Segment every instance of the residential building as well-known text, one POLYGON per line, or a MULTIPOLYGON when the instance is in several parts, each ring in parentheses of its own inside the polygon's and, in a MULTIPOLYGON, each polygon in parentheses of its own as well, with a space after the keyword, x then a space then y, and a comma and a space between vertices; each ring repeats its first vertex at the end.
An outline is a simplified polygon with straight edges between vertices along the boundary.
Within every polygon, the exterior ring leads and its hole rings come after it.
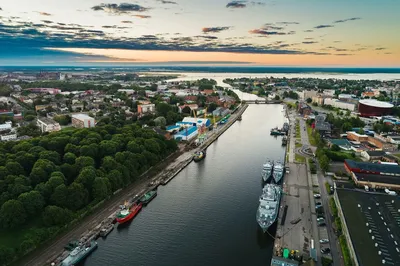
POLYGON ((311 98, 317 96, 318 92, 314 90, 309 90, 311 91, 305 90, 300 92, 298 92, 300 99, 305 100, 309 98, 311 98))
POLYGON ((312 103, 317 103, 319 105, 323 105, 324 103, 324 97, 321 95, 315 95, 317 96, 313 96, 312 99, 312 103))
POLYGON ((363 142, 367 142, 369 136, 368 136, 364 134, 359 134, 353 131, 349 131, 345 133, 347 133, 347 139, 352 140, 350 141, 363 142))
POLYGON ((42 117, 37 119, 37 125, 39 128, 41 132, 52 132, 61 130, 61 127, 59 123, 49 118, 45 117, 42 117))
POLYGON ((57 94, 61 93, 61 90, 56 88, 27 88, 26 91, 29 91, 33 93, 42 93, 57 94))
POLYGON ((7 121, 3 124, 0 124, 0 131, 11 130, 12 128, 12 123, 11 121, 7 121))
POLYGON ((138 111, 139 115, 149 114, 150 113, 154 113, 156 111, 155 106, 155 104, 141 104, 137 106, 138 111))
POLYGON ((323 93, 324 96, 327 97, 334 97, 335 95, 335 90, 324 90, 323 93))
POLYGON ((389 151, 393 151, 397 149, 397 145, 391 144, 392 143, 387 143, 386 141, 375 137, 369 136, 368 137, 368 143, 374 146, 379 149, 389 151))
POLYGON ((312 110, 310 106, 303 102, 300 102, 298 105, 298 111, 301 115, 306 116, 310 115, 312 112, 312 110))
POLYGON ((370 151, 366 150, 368 151, 362 151, 361 153, 361 157, 362 157, 368 160, 368 161, 372 161, 379 160, 384 156, 386 155, 386 152, 382 151, 370 151))
POLYGON ((347 110, 354 111, 356 106, 355 104, 339 100, 330 98, 326 98, 325 100, 324 98, 324 105, 330 105, 336 108, 343 109, 347 110))
POLYGON ((321 136, 331 135, 331 124, 325 121, 326 117, 325 115, 320 114, 315 117, 315 121, 313 127, 314 129, 318 131, 321 136))
POLYGON ((95 127, 95 119, 85 114, 73 114, 72 117, 72 126, 78 128, 90 128, 95 127))
POLYGON ((0 136, 0 140, 3 141, 16 140, 17 138, 17 134, 15 133, 9 133, 1 135, 0 136))

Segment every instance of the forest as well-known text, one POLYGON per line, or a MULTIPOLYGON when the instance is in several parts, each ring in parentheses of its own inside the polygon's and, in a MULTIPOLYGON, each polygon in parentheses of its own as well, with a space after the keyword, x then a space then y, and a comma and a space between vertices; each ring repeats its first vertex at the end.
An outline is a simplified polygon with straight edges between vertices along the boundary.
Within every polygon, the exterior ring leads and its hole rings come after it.
POLYGON ((56 235, 67 225, 77 220, 97 204, 110 196, 116 191, 135 181, 140 175, 172 153, 178 148, 175 140, 168 140, 149 129, 144 129, 135 123, 118 128, 109 124, 90 129, 67 129, 41 137, 19 142, 0 142, 0 265, 8 263, 32 250, 41 243, 56 235))

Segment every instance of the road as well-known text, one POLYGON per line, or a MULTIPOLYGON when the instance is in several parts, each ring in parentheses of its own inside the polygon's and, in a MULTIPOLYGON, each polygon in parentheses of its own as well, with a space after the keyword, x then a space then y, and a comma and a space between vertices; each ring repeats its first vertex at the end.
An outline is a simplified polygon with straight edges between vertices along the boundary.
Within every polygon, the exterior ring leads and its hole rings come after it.
MULTIPOLYGON (((316 246, 319 257, 321 256, 319 244, 319 237, 321 234, 321 238, 326 238, 326 232, 329 239, 332 259, 333 259, 334 265, 344 265, 343 261, 341 257, 338 239, 335 234, 332 226, 333 220, 329 210, 329 202, 330 196, 326 190, 325 185, 325 181, 323 173, 319 166, 318 161, 313 158, 316 164, 317 168, 317 174, 318 182, 320 190, 321 198, 319 201, 321 201, 324 211, 325 209, 326 230, 317 227, 316 222, 316 215, 313 216, 313 223, 317 229, 316 229, 318 238, 316 240, 318 247, 316 246), (323 233, 324 236, 322 236, 322 231, 323 233)), ((306 125, 305 121, 303 119, 299 119, 301 136, 302 143, 304 148, 310 147, 310 143, 308 137, 306 125)), ((322 246, 325 247, 329 245, 325 244, 322 246)), ((313 200, 313 201, 315 205, 315 201, 313 200)))

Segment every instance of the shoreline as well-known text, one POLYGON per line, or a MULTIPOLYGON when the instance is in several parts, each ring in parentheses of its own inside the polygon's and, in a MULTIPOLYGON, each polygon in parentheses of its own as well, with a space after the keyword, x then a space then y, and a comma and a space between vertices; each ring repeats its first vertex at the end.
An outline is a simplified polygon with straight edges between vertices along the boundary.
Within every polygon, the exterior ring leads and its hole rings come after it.
POLYGON ((36 266, 49 265, 53 262, 58 262, 66 253, 64 248, 70 241, 82 239, 88 240, 96 238, 101 228, 111 223, 111 219, 118 210, 118 205, 125 201, 132 202, 133 199, 138 198, 149 190, 156 188, 160 185, 165 185, 174 178, 181 171, 192 162, 192 154, 197 150, 205 149, 210 145, 230 127, 236 122, 238 117, 242 115, 249 105, 240 105, 237 110, 231 117, 226 124, 222 126, 214 133, 200 146, 196 147, 183 150, 179 150, 172 154, 159 164, 148 170, 148 172, 143 174, 140 179, 109 198, 91 214, 82 219, 77 225, 70 228, 70 229, 56 237, 23 258, 14 262, 10 265, 29 265, 36 266))

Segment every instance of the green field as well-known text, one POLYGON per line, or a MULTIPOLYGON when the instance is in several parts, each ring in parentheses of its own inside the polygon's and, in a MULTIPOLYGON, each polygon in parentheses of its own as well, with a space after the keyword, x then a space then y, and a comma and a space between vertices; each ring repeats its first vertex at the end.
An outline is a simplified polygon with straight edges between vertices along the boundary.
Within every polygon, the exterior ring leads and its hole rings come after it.
POLYGON ((312 133, 312 129, 311 127, 307 125, 307 131, 310 144, 310 145, 315 146, 317 146, 317 143, 312 133))
POLYGON ((296 141, 295 147, 297 148, 301 148, 303 145, 301 143, 297 143, 296 141))
POLYGON ((296 127, 296 138, 299 138, 297 139, 301 138, 300 130, 300 126, 297 122, 296 127))

